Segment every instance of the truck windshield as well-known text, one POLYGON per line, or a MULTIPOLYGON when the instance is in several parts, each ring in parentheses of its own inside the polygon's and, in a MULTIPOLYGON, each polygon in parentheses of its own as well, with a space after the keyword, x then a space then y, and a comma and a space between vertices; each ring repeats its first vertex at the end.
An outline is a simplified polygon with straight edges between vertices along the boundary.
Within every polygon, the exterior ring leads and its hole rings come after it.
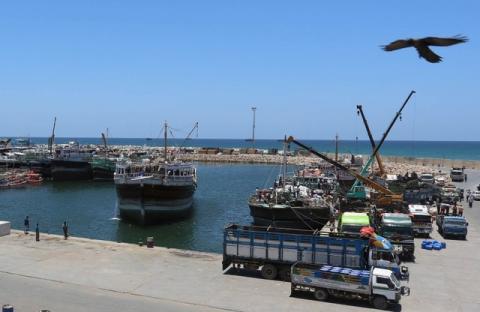
POLYGON ((416 222, 422 222, 431 223, 431 216, 429 215, 413 215, 413 221, 416 222))
POLYGON ((383 235, 387 238, 389 238, 397 236, 412 236, 412 228, 410 227, 406 227, 394 226, 384 225, 383 228, 383 235))
POLYGON ((464 226, 465 225, 465 221, 463 220, 445 220, 445 224, 450 225, 464 226))
POLYGON ((356 225, 346 224, 342 224, 341 227, 341 232, 352 233, 359 234, 361 229, 362 228, 369 225, 356 225))
POLYGON ((396 288, 400 288, 401 284, 400 286, 400 283, 397 278, 396 278, 394 273, 393 272, 390 276, 391 280, 392 280, 396 287, 396 288))

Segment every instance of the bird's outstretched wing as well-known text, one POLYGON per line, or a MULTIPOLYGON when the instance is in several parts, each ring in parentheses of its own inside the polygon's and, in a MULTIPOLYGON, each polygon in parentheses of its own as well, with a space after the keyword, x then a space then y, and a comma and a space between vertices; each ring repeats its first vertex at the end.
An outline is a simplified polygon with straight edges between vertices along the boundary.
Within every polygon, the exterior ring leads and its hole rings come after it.
POLYGON ((425 44, 424 44, 419 43, 414 46, 419 54, 419 56, 425 58, 428 62, 432 63, 436 63, 441 62, 442 58, 438 55, 436 54, 425 44))
POLYGON ((392 51, 396 50, 413 46, 413 45, 410 41, 406 40, 397 40, 387 44, 389 45, 382 46, 383 50, 388 51, 392 51))
POLYGON ((468 41, 468 38, 464 36, 457 36, 455 37, 449 38, 429 37, 427 37, 420 40, 424 42, 428 45, 437 46, 448 46, 460 43, 464 43, 468 41))

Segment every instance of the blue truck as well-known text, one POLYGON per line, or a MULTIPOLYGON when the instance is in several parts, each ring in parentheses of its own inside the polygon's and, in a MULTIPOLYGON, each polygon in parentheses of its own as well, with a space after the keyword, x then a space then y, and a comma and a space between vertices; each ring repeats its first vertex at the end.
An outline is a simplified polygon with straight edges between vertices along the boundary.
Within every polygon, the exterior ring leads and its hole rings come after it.
POLYGON ((392 249, 383 249, 372 246, 369 239, 362 237, 358 234, 327 233, 327 232, 255 226, 245 226, 233 224, 224 228, 223 255, 222 267, 224 271, 231 266, 237 269, 260 270, 263 278, 274 279, 278 277, 283 280, 290 281, 291 265, 297 262, 301 262, 309 264, 338 266, 356 269, 368 269, 373 266, 392 270, 398 278, 408 279, 408 268, 400 265, 400 260, 392 249))
POLYGON ((468 229, 467 231, 468 223, 464 217, 462 216, 438 215, 436 221, 439 233, 445 238, 450 236, 451 237, 458 237, 466 240, 468 229))

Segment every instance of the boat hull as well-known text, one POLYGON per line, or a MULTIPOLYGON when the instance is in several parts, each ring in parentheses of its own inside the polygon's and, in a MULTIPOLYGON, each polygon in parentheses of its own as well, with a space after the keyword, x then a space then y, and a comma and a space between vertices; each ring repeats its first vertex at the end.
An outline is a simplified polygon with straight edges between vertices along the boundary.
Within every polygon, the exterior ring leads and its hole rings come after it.
POLYGON ((96 167, 93 167, 92 170, 92 176, 94 181, 113 181, 114 179, 114 171, 108 169, 96 167))
POLYGON ((195 190, 195 185, 175 186, 153 184, 116 184, 119 214, 122 220, 130 220, 142 224, 152 224, 182 218, 188 216, 191 211, 193 204, 193 197, 195 190))
POLYGON ((92 179, 92 170, 89 162, 83 161, 54 160, 52 160, 51 165, 51 174, 52 180, 57 181, 65 181, 84 180, 88 180, 92 179))
POLYGON ((328 221, 330 217, 330 207, 312 208, 301 207, 279 206, 273 206, 254 204, 249 205, 251 215, 254 221, 254 225, 265 226, 271 226, 288 228, 307 229, 322 229, 328 221))

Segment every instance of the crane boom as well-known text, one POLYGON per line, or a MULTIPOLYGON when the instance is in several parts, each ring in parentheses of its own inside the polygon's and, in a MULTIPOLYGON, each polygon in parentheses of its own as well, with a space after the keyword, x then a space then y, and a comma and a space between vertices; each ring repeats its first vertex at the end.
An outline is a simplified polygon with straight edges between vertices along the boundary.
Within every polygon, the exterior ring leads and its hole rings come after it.
POLYGON ((287 140, 288 143, 292 142, 301 147, 305 149, 311 153, 317 156, 336 167, 349 173, 357 179, 364 183, 364 184, 381 193, 385 195, 396 195, 392 191, 380 184, 366 177, 365 177, 350 169, 324 155, 296 140, 291 136, 287 140))
MULTIPOLYGON (((372 147, 372 151, 376 149, 376 144, 374 140, 369 126, 366 118, 364 114, 362 105, 357 105, 357 111, 361 116, 368 135, 372 147)), ((375 156, 376 159, 379 167, 380 173, 382 177, 385 173, 381 157, 379 153, 378 152, 375 156)))
MULTIPOLYGON (((369 158, 366 164, 362 169, 360 175, 365 176, 368 171, 368 169, 372 163, 374 158, 378 155, 378 151, 385 141, 385 140, 396 121, 401 115, 402 112, 404 108, 408 102, 410 98, 415 92, 416 91, 412 90, 404 102, 399 110, 394 117, 386 131, 383 135, 378 145, 375 147, 373 152, 369 158)), ((349 192, 352 196, 357 196, 356 193, 356 189, 359 185, 361 181, 360 179, 357 179, 352 186, 349 192)))

